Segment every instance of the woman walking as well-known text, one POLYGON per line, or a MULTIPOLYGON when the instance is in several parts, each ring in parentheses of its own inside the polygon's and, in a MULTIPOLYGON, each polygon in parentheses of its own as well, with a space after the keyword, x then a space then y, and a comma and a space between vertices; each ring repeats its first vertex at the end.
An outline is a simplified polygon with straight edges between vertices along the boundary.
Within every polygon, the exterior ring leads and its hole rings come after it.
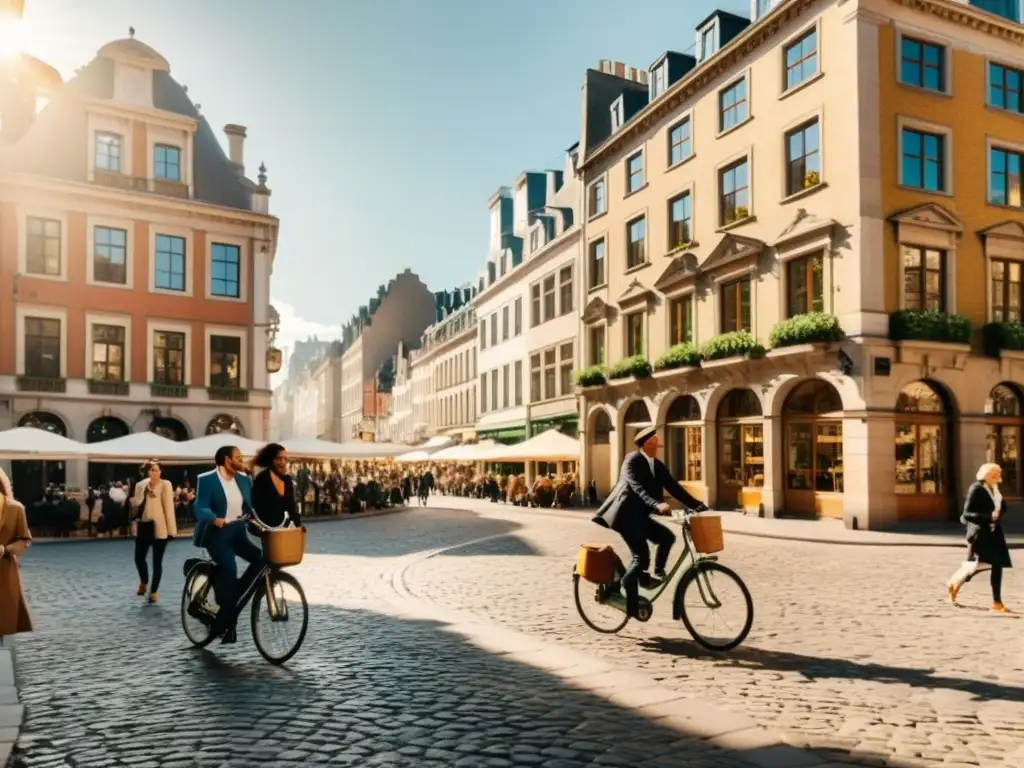
POLYGON ((295 492, 292 479, 288 472, 288 456, 283 446, 276 443, 267 443, 253 459, 251 465, 251 473, 254 477, 252 491, 252 504, 255 514, 264 525, 273 528, 285 527, 289 519, 295 527, 301 527, 301 521, 297 506, 295 492))
POLYGON ((142 473, 147 477, 136 485, 132 505, 138 517, 135 547, 135 559, 140 581, 137 594, 143 597, 149 587, 149 603, 157 602, 162 573, 163 560, 168 541, 177 536, 177 526, 171 481, 161 478, 161 467, 157 459, 152 459, 142 466, 142 473), (153 553, 153 577, 150 583, 146 557, 151 548, 153 553))
POLYGON ((968 491, 961 522, 966 525, 966 537, 968 548, 966 560, 951 578, 948 587, 949 599, 956 605, 959 592, 963 585, 978 569, 982 562, 991 566, 992 611, 998 613, 1009 613, 1002 602, 1001 586, 1004 569, 1012 567, 1006 540, 999 522, 1007 507, 999 489, 1002 473, 998 464, 986 463, 979 468, 975 481, 968 491))
POLYGON ((33 628, 27 604, 22 591, 17 558, 23 554, 32 541, 24 507, 15 500, 10 482, 4 471, 0 468, 0 637, 26 632, 31 632, 33 628))

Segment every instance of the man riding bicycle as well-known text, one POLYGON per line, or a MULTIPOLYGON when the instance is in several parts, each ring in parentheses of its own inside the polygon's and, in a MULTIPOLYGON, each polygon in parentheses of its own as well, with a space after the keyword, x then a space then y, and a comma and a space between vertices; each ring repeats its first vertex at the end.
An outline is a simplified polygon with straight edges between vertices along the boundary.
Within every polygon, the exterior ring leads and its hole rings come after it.
POLYGON ((248 537, 246 517, 253 514, 251 502, 252 481, 242 471, 244 465, 239 448, 225 445, 215 453, 216 469, 198 476, 194 509, 196 521, 192 542, 197 546, 205 548, 217 566, 214 587, 219 608, 213 627, 214 634, 222 634, 222 643, 227 644, 236 643, 235 609, 239 596, 236 556, 250 563, 247 571, 260 566, 263 551, 248 537))
POLYGON ((654 577, 662 580, 665 576, 665 566, 676 537, 669 529, 650 518, 651 513, 666 516, 671 514, 671 507, 662 501, 665 490, 688 508, 699 511, 707 507, 688 493, 672 476, 657 456, 660 443, 656 427, 652 426, 639 431, 634 441, 638 449, 626 457, 621 468, 619 481, 593 518, 593 522, 616 531, 621 535, 631 552, 632 559, 621 580, 626 592, 627 612, 630 617, 637 618, 639 603, 639 582, 642 574, 646 581, 649 577, 646 572, 650 564, 649 540, 656 545, 654 577))

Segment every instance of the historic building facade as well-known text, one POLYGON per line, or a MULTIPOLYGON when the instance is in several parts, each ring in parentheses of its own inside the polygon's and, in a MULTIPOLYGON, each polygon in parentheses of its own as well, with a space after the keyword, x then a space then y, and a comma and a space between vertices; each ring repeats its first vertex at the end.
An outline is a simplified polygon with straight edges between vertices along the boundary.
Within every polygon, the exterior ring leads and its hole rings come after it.
MULTIPOLYGON (((268 434, 271 397, 268 375, 268 332, 273 324, 269 287, 279 223, 268 211, 270 193, 262 165, 255 183, 246 176, 243 154, 246 128, 226 126, 227 153, 162 56, 133 37, 105 45, 93 61, 51 94, 48 105, 38 112, 5 112, 0 161, 0 398, 6 406, 4 426, 35 425, 91 443, 138 431, 153 430, 179 440, 227 430, 260 440, 268 434)), ((79 487, 104 479, 81 463, 70 463, 60 480, 79 487)), ((33 109, 37 101, 25 99, 23 109, 33 109)))
POLYGON ((1010 343, 1020 323, 1024 222, 1021 206, 1021 130, 1024 33, 1016 11, 941 0, 785 0, 754 4, 755 21, 715 13, 697 28, 694 56, 668 52, 652 63, 646 85, 618 70, 586 73, 580 153, 586 208, 581 272, 587 284, 581 324, 584 364, 617 366, 616 374, 582 388, 582 473, 606 492, 637 428, 652 423, 663 429, 666 462, 694 493, 722 508, 741 507, 764 514, 813 514, 844 518, 848 526, 879 528, 914 519, 951 519, 979 463, 991 459, 1004 465, 1007 496, 1021 497, 1022 362, 1010 343), (794 343, 831 335, 830 317, 844 332, 839 342, 794 343), (651 377, 636 360, 628 357, 657 363, 651 377))

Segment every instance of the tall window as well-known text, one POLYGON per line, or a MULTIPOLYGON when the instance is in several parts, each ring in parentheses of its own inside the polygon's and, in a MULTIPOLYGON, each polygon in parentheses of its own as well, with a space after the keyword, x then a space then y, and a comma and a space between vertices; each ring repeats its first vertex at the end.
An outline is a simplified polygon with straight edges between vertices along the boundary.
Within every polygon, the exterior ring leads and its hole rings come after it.
POLYGON ((543 399, 551 399, 557 396, 556 384, 557 380, 557 349, 553 347, 543 351, 543 399))
POLYGON ((594 182, 590 187, 588 204, 590 217, 592 218, 606 212, 606 202, 605 183, 603 178, 594 182))
POLYGON ((693 342, 693 294, 673 299, 669 302, 670 324, 670 345, 693 342))
POLYGON ((514 306, 514 336, 519 336, 522 332, 522 297, 515 299, 514 306))
POLYGON ((1014 261, 993 259, 991 263, 992 285, 992 321, 1018 324, 1022 322, 1022 306, 1024 306, 1024 293, 1022 293, 1022 267, 1020 262, 1014 261))
POLYGON ((480 413, 484 414, 488 412, 487 379, 487 374, 485 373, 479 375, 480 380, 479 389, 481 397, 480 398, 480 413))
POLYGON ((185 239, 181 237, 158 234, 155 239, 156 252, 155 271, 155 285, 157 289, 176 291, 185 291, 185 272, 186 266, 185 239))
POLYGON ((990 202, 999 205, 1003 205, 1020 208, 1024 205, 1022 198, 1022 168, 1024 168, 1024 155, 1018 152, 993 147, 990 151, 990 202))
POLYGON ((749 216, 749 176, 747 159, 743 159, 723 169, 719 175, 720 201, 720 224, 727 225, 744 219, 749 216))
POLYGON ((121 137, 115 134, 103 132, 99 132, 95 134, 94 157, 95 169, 115 173, 121 173, 121 137))
POLYGON ((817 38, 816 30, 812 29, 784 49, 786 90, 790 89, 808 80, 818 73, 818 61, 817 38))
POLYGON ((98 282, 111 283, 123 285, 127 282, 126 270, 127 260, 126 244, 127 240, 127 232, 122 229, 96 226, 93 233, 94 237, 93 281, 98 282))
POLYGON ((716 25, 713 24, 701 31, 701 48, 700 46, 701 61, 705 60, 716 52, 717 48, 717 32, 716 25))
POLYGON ((907 84, 937 91, 945 91, 945 49, 941 45, 904 37, 901 44, 900 80, 907 84))
POLYGON ((736 126, 748 118, 749 110, 747 91, 747 81, 745 77, 722 90, 719 97, 720 109, 720 131, 725 131, 736 126))
POLYGON ((573 382, 574 354, 574 345, 572 341, 560 344, 559 351, 559 391, 562 396, 567 396, 574 392, 573 382))
POLYGON ((692 154, 691 125, 690 117, 682 121, 671 128, 669 132, 669 165, 673 166, 681 162, 692 154))
POLYGON ((499 410, 498 399, 498 369, 493 369, 490 373, 491 403, 491 410, 495 411, 499 410))
POLYGON ((907 186, 934 192, 945 191, 945 139, 943 135, 906 128, 902 132, 902 164, 903 174, 902 183, 907 186))
POLYGON ((241 338, 234 336, 225 336, 215 335, 210 337, 210 383, 211 387, 234 388, 241 388, 240 364, 241 356, 241 338))
POLYGON ((989 91, 988 100, 990 105, 999 108, 1020 114, 1024 114, 1024 71, 998 64, 992 63, 989 67, 989 91))
POLYGON ((692 482, 702 481, 702 441, 704 428, 701 420, 700 407, 695 398, 689 395, 683 395, 673 401, 666 414, 666 463, 673 476, 681 480, 692 482))
POLYGON ((815 119, 808 123, 787 133, 785 138, 787 169, 786 194, 791 195, 821 183, 820 170, 819 121, 815 119))
POLYGON ((644 333, 644 312, 636 312, 625 316, 626 352, 628 357, 645 354, 644 333))
POLYGON ((745 277, 723 284, 721 288, 722 305, 721 310, 721 327, 723 333, 739 331, 750 331, 752 327, 751 320, 751 281, 749 277, 745 277))
POLYGON ((507 305, 502 308, 502 340, 504 341, 509 339, 510 335, 510 307, 507 305))
POLYGON ((692 242, 692 199, 690 193, 684 193, 669 201, 669 244, 670 250, 692 242))
POLYGON ((823 298, 823 254, 819 253, 790 260, 786 264, 787 286, 787 316, 790 317, 811 312, 822 312, 824 307, 823 298))
POLYGON ((627 161, 627 194, 634 192, 641 188, 644 180, 643 159, 642 151, 631 156, 627 161))
POLYGON ((556 316, 556 304, 555 275, 551 274, 543 280, 543 312, 542 321, 545 322, 556 316))
POLYGON ((531 286, 531 326, 535 327, 541 324, 541 288, 540 283, 536 283, 531 286))
POLYGON ((646 261, 645 245, 646 225, 645 217, 641 216, 633 220, 627 224, 627 269, 639 266, 646 261))
POLYGON ((98 381, 125 381, 124 363, 125 341, 125 330, 124 326, 101 325, 97 324, 92 326, 91 378, 98 381))
POLYGON ((606 361, 605 346, 605 327, 601 325, 591 327, 588 332, 589 338, 589 361, 590 365, 604 365, 606 361))
POLYGON ((604 238, 591 242, 588 249, 589 253, 588 259, 589 263, 588 273, 589 277, 589 287, 593 288, 604 285, 606 281, 605 268, 605 242, 604 238))
POLYGON ((530 402, 538 402, 543 399, 542 388, 542 372, 541 353, 536 353, 530 356, 530 402))
POLYGON ((502 367, 502 406, 505 408, 509 407, 511 403, 510 396, 510 366, 507 364, 502 367))
POLYGON ((487 349, 487 342, 486 319, 484 319, 479 321, 479 342, 481 349, 487 349))
POLYGON ((153 340, 154 350, 154 359, 153 382, 158 384, 171 385, 184 385, 185 344, 185 333, 175 332, 155 331, 153 340))
POLYGON ((570 265, 562 268, 559 273, 559 315, 565 315, 572 312, 574 308, 573 291, 573 267, 570 265))
POLYGON ((491 346, 496 346, 498 343, 498 315, 497 312, 490 314, 490 340, 491 346))
POLYGON ((157 180, 181 182, 181 150, 176 147, 165 145, 156 145, 154 149, 154 173, 157 180))
POLYGON ((240 266, 241 258, 239 246, 217 243, 213 243, 211 249, 211 295, 234 298, 240 297, 240 266))
POLYGON ((29 275, 60 276, 62 271, 62 258, 61 247, 62 223, 58 220, 35 217, 26 217, 26 269, 29 275))
POLYGON ((946 445, 949 428, 945 404, 941 396, 926 383, 918 381, 904 387, 897 399, 895 411, 895 493, 909 495, 917 494, 936 495, 945 493, 945 479, 949 461, 946 445))
POLYGON ((901 247, 904 272, 904 306, 908 309, 923 309, 939 311, 945 311, 945 253, 937 250, 905 245, 901 247))
POLYGON ((666 72, 667 62, 655 68, 652 73, 652 99, 656 98, 665 92, 666 84, 666 72))
POLYGON ((514 362, 514 389, 515 399, 514 406, 521 406, 523 403, 523 399, 522 382, 523 378, 522 373, 522 360, 514 362))
POLYGON ((57 319, 32 317, 25 317, 24 355, 26 376, 55 379, 61 377, 61 321, 57 319))

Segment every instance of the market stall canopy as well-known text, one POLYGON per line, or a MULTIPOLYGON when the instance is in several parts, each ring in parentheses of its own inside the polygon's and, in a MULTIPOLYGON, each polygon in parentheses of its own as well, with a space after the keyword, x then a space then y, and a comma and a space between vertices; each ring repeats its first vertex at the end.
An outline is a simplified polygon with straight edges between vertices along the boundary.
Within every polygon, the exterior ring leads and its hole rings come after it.
POLYGON ((291 457, 305 457, 313 459, 360 460, 383 458, 394 458, 408 451, 408 446, 394 443, 376 443, 362 442, 334 443, 313 438, 295 438, 281 441, 291 457))
POLYGON ((394 459, 398 462, 408 463, 425 461, 431 458, 434 454, 426 450, 415 450, 398 456, 394 459))
POLYGON ((419 446, 419 450, 434 451, 452 446, 454 442, 453 438, 446 436, 434 436, 421 446, 419 446))
POLYGON ((480 456, 478 460, 515 462, 526 461, 579 461, 580 449, 578 440, 569 437, 556 429, 551 429, 518 444, 508 446, 500 445, 480 456))
POLYGON ((197 462, 207 462, 212 464, 217 450, 224 446, 233 446, 238 448, 244 457, 251 458, 267 443, 242 437, 229 432, 225 432, 201 437, 177 444, 183 451, 187 451, 189 455, 196 458, 197 462))
POLYGON ((457 445, 440 451, 431 456, 431 460, 444 461, 472 461, 483 460, 483 457, 498 446, 495 440, 485 439, 477 443, 457 445))
POLYGON ((135 433, 103 442, 89 444, 84 447, 90 459, 97 461, 120 462, 142 462, 153 458, 165 461, 176 461, 193 459, 195 455, 187 448, 188 442, 177 442, 148 431, 135 433))
POLYGON ((44 429, 33 427, 20 427, 0 432, 0 459, 68 460, 85 458, 88 453, 88 446, 44 429))

